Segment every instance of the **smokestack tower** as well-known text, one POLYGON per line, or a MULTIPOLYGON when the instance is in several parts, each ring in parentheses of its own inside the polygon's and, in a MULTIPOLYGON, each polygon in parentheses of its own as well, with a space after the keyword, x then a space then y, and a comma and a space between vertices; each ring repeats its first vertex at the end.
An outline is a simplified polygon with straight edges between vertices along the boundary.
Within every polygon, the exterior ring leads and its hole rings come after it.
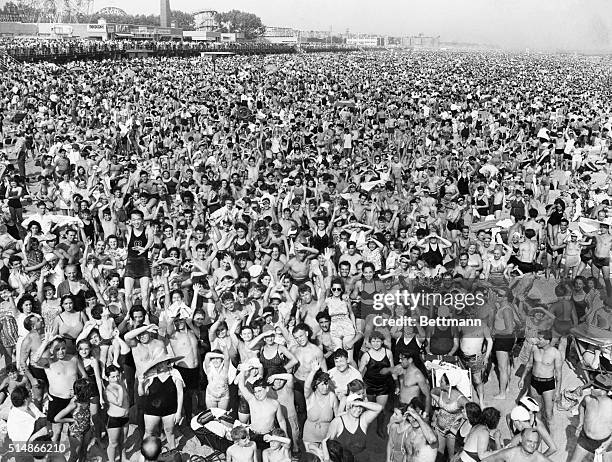
POLYGON ((171 14, 169 0, 160 0, 160 26, 163 27, 168 27, 171 14))

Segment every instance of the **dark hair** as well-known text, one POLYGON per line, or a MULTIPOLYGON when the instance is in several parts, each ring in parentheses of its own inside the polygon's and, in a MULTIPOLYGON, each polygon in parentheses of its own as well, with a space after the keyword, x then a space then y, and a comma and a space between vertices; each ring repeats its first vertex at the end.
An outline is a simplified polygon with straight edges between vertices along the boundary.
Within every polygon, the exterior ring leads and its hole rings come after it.
POLYGON ((365 384, 362 380, 358 379, 353 380, 347 384, 347 395, 351 393, 353 393, 364 390, 365 388, 365 384))
POLYGON ((331 320, 331 318, 327 310, 325 310, 318 313, 317 314, 315 318, 317 322, 318 322, 323 319, 331 320))
POLYGON ((137 312, 142 312, 145 317, 147 313, 145 309, 142 305, 133 305, 131 309, 130 310, 129 315, 132 320, 134 319, 134 314, 137 312))
POLYGON ((493 430, 496 428, 499 422, 501 415, 499 410, 493 407, 486 407, 482 412, 480 423, 488 428, 488 429, 493 430))
POLYGON ((23 385, 19 385, 12 391, 11 396, 11 402, 14 407, 20 407, 24 405, 26 400, 30 397, 30 393, 28 389, 23 385))
POLYGON ((311 386, 313 391, 315 391, 319 384, 322 383, 328 383, 331 379, 329 374, 319 369, 317 372, 315 372, 313 380, 311 386))
POLYGON ((266 379, 262 378, 260 378, 253 383, 253 389, 258 388, 267 388, 268 386, 266 379))
POLYGON ((110 374, 114 372, 119 372, 121 375, 122 369, 113 364, 106 366, 106 375, 109 376, 110 374))
POLYGON ((19 311, 23 313, 23 305, 26 301, 30 301, 32 304, 32 308, 34 312, 35 304, 35 299, 31 295, 27 294, 20 298, 17 304, 17 307, 19 311))
POLYGON ((309 342, 312 335, 312 330, 308 324, 304 323, 299 323, 293 328, 292 332, 294 335, 299 331, 301 330, 306 332, 308 340, 309 340, 309 342))
POLYGON ((349 356, 347 351, 345 349, 339 348, 332 354, 332 359, 334 360, 338 358, 343 358, 348 359, 349 356))
POLYGON ((382 341, 384 344, 385 337, 383 333, 377 330, 374 330, 370 335, 370 340, 374 339, 378 339, 382 341))
POLYGON ((465 410, 467 418, 470 424, 474 426, 481 422, 482 418, 482 410, 480 406, 476 403, 472 402, 468 402, 465 406, 465 410))
POLYGON ((130 211, 130 215, 137 215, 141 218, 144 219, 144 214, 141 210, 137 209, 133 209, 130 211))
POLYGON ((74 394, 77 402, 82 403, 88 403, 93 395, 92 383, 89 379, 85 378, 80 379, 76 380, 73 386, 74 394))

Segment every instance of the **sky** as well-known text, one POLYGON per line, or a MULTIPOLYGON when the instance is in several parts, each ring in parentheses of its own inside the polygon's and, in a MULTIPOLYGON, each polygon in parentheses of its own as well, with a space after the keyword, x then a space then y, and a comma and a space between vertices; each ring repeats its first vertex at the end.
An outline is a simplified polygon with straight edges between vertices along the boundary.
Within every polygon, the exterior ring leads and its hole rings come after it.
MULTIPOLYGON (((290 27, 303 30, 332 30, 337 32, 370 33, 386 35, 440 35, 442 41, 472 42, 496 45, 507 48, 525 49, 612 50, 612 0, 254 0, 170 0, 171 8, 189 12, 205 9, 224 11, 235 9, 256 13, 267 26, 290 27)), ((105 6, 119 6, 129 13, 159 13, 159 0, 94 0, 94 12, 105 6)))

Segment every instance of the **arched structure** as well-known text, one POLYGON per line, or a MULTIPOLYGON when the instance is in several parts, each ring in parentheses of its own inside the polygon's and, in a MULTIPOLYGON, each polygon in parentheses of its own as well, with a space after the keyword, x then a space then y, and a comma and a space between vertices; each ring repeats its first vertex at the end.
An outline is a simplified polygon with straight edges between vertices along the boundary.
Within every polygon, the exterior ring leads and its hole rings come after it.
POLYGON ((95 15, 104 15, 123 16, 127 16, 126 12, 120 8, 116 7, 105 7, 98 11, 95 15))

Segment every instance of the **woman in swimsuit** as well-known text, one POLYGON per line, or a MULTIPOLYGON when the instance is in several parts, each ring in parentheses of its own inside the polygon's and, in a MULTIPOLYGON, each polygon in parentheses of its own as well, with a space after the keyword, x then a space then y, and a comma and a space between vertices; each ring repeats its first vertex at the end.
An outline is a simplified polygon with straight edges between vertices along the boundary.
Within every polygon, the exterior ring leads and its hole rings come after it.
POLYGON ((460 455, 461 462, 478 462, 491 455, 497 450, 501 449, 503 445, 500 431, 496 429, 500 419, 500 412, 496 409, 492 407, 488 407, 483 410, 477 425, 473 426, 465 440, 464 448, 460 455), (492 437, 495 444, 494 451, 489 451, 489 444, 492 437))
POLYGON ((73 384, 74 396, 66 408, 60 411, 55 418, 56 422, 63 424, 69 424, 68 431, 70 446, 70 453, 69 462, 85 461, 89 442, 91 438, 90 429, 90 422, 91 418, 90 409, 90 399, 92 395, 91 385, 88 379, 83 378, 78 380, 73 384))
POLYGON ((66 295, 61 298, 61 305, 63 312, 56 317, 53 323, 52 335, 59 335, 65 338, 68 354, 76 354, 76 347, 75 342, 77 338, 82 331, 87 320, 84 312, 77 312, 74 308, 73 297, 70 295, 66 295))
MULTIPOLYGON (((384 335, 375 330, 370 337, 370 341, 371 349, 364 353, 360 361, 360 365, 359 369, 364 379, 368 400, 379 403, 384 409, 389 397, 393 391, 393 381, 391 375, 394 366, 393 357, 391 351, 384 346, 384 335)), ((384 422, 381 415, 377 422, 377 433, 383 438, 384 422)))
POLYGON ((304 424, 303 435, 306 450, 315 453, 319 451, 321 442, 325 439, 330 424, 338 412, 338 399, 335 393, 330 390, 330 377, 327 373, 320 370, 318 362, 312 365, 311 371, 305 381, 304 386, 304 391, 306 402, 307 414, 307 418, 304 424))
POLYGON ((329 454, 327 444, 328 440, 336 440, 344 450, 349 452, 352 456, 356 458, 366 450, 366 436, 368 427, 378 416, 381 412, 383 408, 380 404, 363 400, 357 395, 351 394, 347 397, 346 404, 347 412, 336 418, 331 422, 326 436, 322 443, 323 460, 329 460, 329 454))
POLYGON ((265 327, 262 335, 264 339, 264 344, 261 348, 259 357, 262 365, 263 365, 264 377, 280 373, 285 373, 293 367, 297 362, 297 360, 293 354, 284 346, 276 343, 276 329, 265 327))
POLYGON ((181 420, 181 414, 183 405, 184 383, 179 372, 173 368, 168 358, 161 358, 161 362, 153 365, 145 371, 143 380, 138 382, 138 395, 145 397, 143 408, 145 429, 145 437, 150 436, 158 431, 158 427, 161 422, 166 438, 169 451, 175 449, 176 445, 174 430, 181 420))
POLYGON ((102 424, 99 414, 100 407, 104 405, 102 374, 99 362, 92 353, 92 346, 90 342, 84 339, 79 341, 77 345, 78 358, 86 371, 92 392, 92 396, 90 400, 90 412, 94 428, 94 435, 99 442, 101 440, 102 424))
POLYGON ((229 380, 228 375, 231 362, 227 348, 225 348, 222 353, 220 350, 214 350, 206 354, 204 361, 204 370, 208 379, 208 385, 206 389, 205 401, 207 408, 220 408, 226 411, 229 407, 229 380))
POLYGON ((438 450, 443 459, 446 450, 450 459, 455 454, 455 440, 457 432, 464 420, 463 409, 469 400, 456 388, 457 382, 455 375, 443 374, 440 380, 439 386, 431 390, 431 395, 437 408, 433 417, 433 428, 437 431, 439 444, 438 450))
POLYGON ((325 299, 323 310, 327 309, 331 319, 330 328, 330 332, 331 336, 334 341, 334 350, 341 348, 346 349, 349 355, 349 361, 353 361, 353 340, 356 334, 355 323, 355 318, 348 301, 342 298, 344 291, 344 284, 340 278, 335 278, 331 284, 331 295, 325 299))
POLYGON ((586 315, 588 307, 587 292, 584 291, 586 285, 585 280, 582 276, 577 276, 574 280, 572 296, 571 299, 573 302, 576 314, 578 317, 579 323, 583 321, 586 315))
POLYGON ((387 462, 405 462, 405 452, 404 441, 407 436, 407 432, 411 427, 404 416, 408 409, 408 404, 400 404, 399 408, 395 408, 387 428, 388 437, 387 448, 387 462))
POLYGON ((377 294, 381 294, 385 292, 385 286, 382 281, 375 277, 375 268, 372 263, 368 262, 362 264, 362 278, 356 282, 350 299, 359 299, 359 312, 355 311, 354 316, 356 320, 356 324, 357 330, 362 331, 364 326, 366 316, 373 313, 374 300, 377 294))
POLYGON ((514 327, 514 312, 511 304, 511 300, 514 296, 508 293, 505 297, 501 299, 497 305, 494 320, 494 336, 493 351, 495 354, 499 370, 499 381, 500 391, 498 395, 494 396, 494 399, 506 399, 506 395, 510 380, 509 379, 511 370, 510 361, 510 355, 514 347, 515 342, 514 327))
POLYGON ((483 268, 483 264, 481 255, 477 252, 477 248, 476 244, 470 244, 467 251, 468 257, 468 265, 473 268, 474 268, 476 277, 478 277, 483 268))

